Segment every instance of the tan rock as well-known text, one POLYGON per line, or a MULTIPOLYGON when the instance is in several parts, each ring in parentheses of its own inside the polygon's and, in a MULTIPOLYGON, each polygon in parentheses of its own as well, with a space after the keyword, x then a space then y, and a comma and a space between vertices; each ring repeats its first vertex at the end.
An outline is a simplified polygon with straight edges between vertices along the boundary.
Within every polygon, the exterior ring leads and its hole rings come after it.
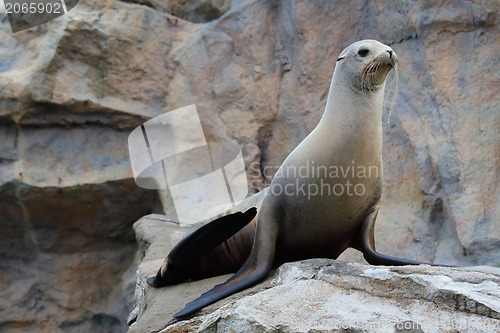
POLYGON ((429 266, 379 267, 349 263, 326 259, 315 259, 285 264, 273 271, 264 282, 206 307, 192 317, 184 320, 173 320, 172 315, 184 307, 185 303, 197 297, 204 292, 228 279, 231 275, 220 276, 206 280, 188 282, 162 288, 151 288, 146 282, 147 277, 153 276, 163 261, 158 250, 158 246, 174 247, 179 236, 193 228, 170 222, 158 215, 143 218, 135 224, 137 236, 146 256, 138 271, 135 307, 129 317, 130 333, 155 331, 162 332, 272 332, 278 329, 283 332, 313 332, 318 331, 339 332, 346 329, 356 332, 400 332, 411 328, 415 332, 434 332, 451 330, 478 332, 490 332, 500 325, 500 269, 493 267, 446 268, 429 266))

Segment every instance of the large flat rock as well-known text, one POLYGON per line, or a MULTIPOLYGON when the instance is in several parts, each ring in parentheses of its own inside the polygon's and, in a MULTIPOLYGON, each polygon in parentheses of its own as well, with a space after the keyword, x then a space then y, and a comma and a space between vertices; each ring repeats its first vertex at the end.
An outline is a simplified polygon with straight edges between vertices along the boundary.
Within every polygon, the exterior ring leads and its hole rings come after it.
POLYGON ((410 327, 415 332, 445 332, 455 329, 461 332, 492 332, 500 326, 500 268, 485 266, 448 268, 425 265, 396 267, 373 266, 327 259, 313 259, 285 264, 272 272, 264 282, 213 304, 184 320, 174 320, 172 315, 182 309, 186 303, 228 279, 232 275, 227 275, 160 288, 151 288, 146 282, 147 278, 155 275, 163 260, 163 256, 187 233, 193 230, 194 226, 184 226, 159 215, 151 215, 143 218, 134 225, 139 243, 145 256, 138 269, 134 309, 129 316, 130 333, 152 332, 339 332, 347 330, 354 332, 403 332, 410 327))

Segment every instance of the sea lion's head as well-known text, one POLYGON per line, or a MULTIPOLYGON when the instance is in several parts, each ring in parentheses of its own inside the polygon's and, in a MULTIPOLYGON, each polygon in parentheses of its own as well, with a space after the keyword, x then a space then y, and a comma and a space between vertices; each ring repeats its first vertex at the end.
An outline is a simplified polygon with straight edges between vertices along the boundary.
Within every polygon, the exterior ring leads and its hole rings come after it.
POLYGON ((352 44, 342 51, 337 61, 336 71, 340 70, 345 81, 350 83, 355 90, 363 91, 374 91, 383 87, 385 80, 390 70, 395 67, 398 61, 397 55, 390 47, 375 40, 363 40, 352 44))

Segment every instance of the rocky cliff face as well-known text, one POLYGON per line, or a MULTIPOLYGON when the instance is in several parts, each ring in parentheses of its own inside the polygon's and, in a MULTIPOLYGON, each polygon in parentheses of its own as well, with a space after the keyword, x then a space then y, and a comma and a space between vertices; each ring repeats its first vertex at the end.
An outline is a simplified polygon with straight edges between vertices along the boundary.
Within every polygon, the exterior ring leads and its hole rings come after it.
MULTIPOLYGON (((160 211, 160 200, 155 192, 141 190, 133 183, 126 144, 129 132, 147 119, 182 106, 196 103, 208 142, 235 138, 243 149, 253 192, 264 187, 287 154, 314 128, 323 110, 336 57, 344 47, 361 38, 375 38, 391 46, 399 55, 399 94, 390 118, 384 118, 384 195, 375 233, 380 252, 419 260, 451 264, 500 264, 500 189, 499 185, 500 145, 500 60, 499 10, 495 0, 453 1, 317 1, 106 1, 82 0, 70 13, 46 24, 12 35, 6 15, 0 17, 0 176, 1 330, 16 332, 31 331, 119 331, 125 328, 127 283, 134 268, 135 247, 131 225, 139 216, 160 211)), ((175 218, 174 206, 166 193, 161 198, 167 217, 175 218)))

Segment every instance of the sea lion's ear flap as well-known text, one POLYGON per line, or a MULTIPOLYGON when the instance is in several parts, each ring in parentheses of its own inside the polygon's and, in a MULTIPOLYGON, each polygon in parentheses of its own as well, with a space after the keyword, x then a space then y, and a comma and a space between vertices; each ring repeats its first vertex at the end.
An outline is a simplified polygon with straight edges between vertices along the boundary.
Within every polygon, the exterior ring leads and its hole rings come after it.
POLYGON ((342 56, 338 58, 337 61, 337 62, 344 59, 345 57, 346 56, 342 56))

